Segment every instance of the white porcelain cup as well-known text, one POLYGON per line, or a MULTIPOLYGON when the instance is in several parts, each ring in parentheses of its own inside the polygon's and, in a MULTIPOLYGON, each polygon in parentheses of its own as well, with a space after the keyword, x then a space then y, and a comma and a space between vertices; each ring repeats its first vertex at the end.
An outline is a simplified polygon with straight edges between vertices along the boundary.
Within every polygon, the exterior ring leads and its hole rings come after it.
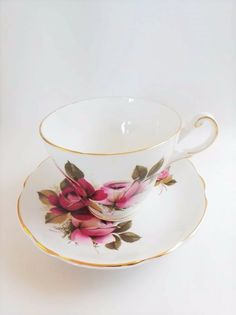
POLYGON ((64 206, 71 211, 83 212, 86 206, 96 216, 104 220, 117 221, 122 221, 131 216, 153 187, 160 172, 167 167, 174 161, 191 156, 205 149, 215 140, 218 130, 216 121, 208 114, 197 115, 190 123, 183 127, 180 116, 172 109, 157 102, 144 99, 129 97, 113 97, 109 98, 99 98, 80 101, 60 108, 47 116, 40 125, 40 134, 46 145, 48 152, 67 179, 61 187, 61 192, 65 200, 64 206), (200 127, 205 123, 210 124, 210 130, 202 144, 187 150, 178 151, 178 142, 196 128, 200 127), (63 187, 67 185, 73 188, 68 190, 63 187))

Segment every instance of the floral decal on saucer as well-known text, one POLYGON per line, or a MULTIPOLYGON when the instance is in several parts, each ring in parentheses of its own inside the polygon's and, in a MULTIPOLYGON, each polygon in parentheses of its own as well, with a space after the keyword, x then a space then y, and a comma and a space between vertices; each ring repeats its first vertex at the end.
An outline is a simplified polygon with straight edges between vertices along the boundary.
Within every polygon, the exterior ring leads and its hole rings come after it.
POLYGON ((43 204, 47 206, 47 212, 45 216, 45 223, 50 223, 55 224, 55 228, 70 240, 78 244, 84 243, 94 245, 92 246, 104 245, 109 249, 118 250, 123 241, 129 243, 137 242, 141 237, 137 234, 130 231, 132 225, 132 221, 120 222, 120 223, 102 220, 92 214, 91 208, 101 212, 101 207, 105 207, 110 211, 121 211, 132 206, 139 201, 142 194, 146 189, 147 184, 155 180, 157 185, 172 185, 176 182, 169 173, 169 168, 158 174, 159 169, 162 167, 164 160, 162 159, 149 170, 143 166, 136 166, 132 174, 133 181, 130 182, 126 181, 105 183, 102 187, 96 188, 84 178, 84 173, 76 166, 68 161, 65 165, 65 178, 55 190, 42 190, 38 192, 39 199, 43 204))

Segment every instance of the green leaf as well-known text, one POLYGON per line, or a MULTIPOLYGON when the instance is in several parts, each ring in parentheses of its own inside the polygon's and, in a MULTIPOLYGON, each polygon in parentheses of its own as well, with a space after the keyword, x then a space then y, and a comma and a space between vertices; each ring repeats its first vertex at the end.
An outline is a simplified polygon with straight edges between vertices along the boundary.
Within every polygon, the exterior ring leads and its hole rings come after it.
POLYGON ((77 180, 84 177, 84 173, 76 166, 68 161, 65 165, 65 170, 68 176, 74 179, 75 180, 77 180))
POLYGON ((137 241, 141 238, 140 236, 132 232, 127 232, 119 234, 120 237, 123 241, 131 243, 137 241))
POLYGON ((156 187, 156 186, 160 185, 161 181, 159 180, 156 181, 154 186, 156 187))
POLYGON ((135 180, 143 180, 146 176, 148 171, 146 167, 138 165, 137 165, 134 170, 132 174, 132 178, 135 180))
POLYGON ((117 225, 115 230, 114 231, 115 233, 119 233, 127 231, 131 226, 132 225, 132 221, 131 220, 129 221, 123 222, 117 225))
POLYGON ((110 208, 116 211, 123 211, 126 209, 123 208, 119 208, 111 206, 112 207, 107 206, 105 207, 110 208))
POLYGON ((57 195, 54 191, 50 190, 41 190, 43 191, 39 191, 38 194, 39 198, 41 202, 47 205, 51 205, 51 204, 48 199, 49 196, 53 196, 57 197, 57 195))
POLYGON ((119 237, 118 236, 113 234, 114 238, 115 236, 115 241, 111 242, 112 243, 108 243, 104 246, 107 247, 108 249, 117 250, 118 250, 121 245, 121 241, 119 237))
POLYGON ((164 161, 163 157, 161 160, 152 167, 148 173, 147 177, 150 177, 157 173, 162 166, 164 162, 164 161))
POLYGON ((170 181, 165 183, 165 185, 170 186, 176 184, 177 182, 177 181, 173 179, 170 181))
POLYGON ((173 178, 172 175, 169 175, 169 176, 161 180, 161 183, 165 184, 171 181, 172 181, 173 178))
POLYGON ((67 187, 70 186, 70 181, 69 183, 68 179, 65 178, 60 184, 60 189, 62 190, 67 187))
POLYGON ((58 215, 48 212, 45 216, 45 223, 51 223, 60 224, 64 222, 68 217, 68 213, 66 213, 58 215))

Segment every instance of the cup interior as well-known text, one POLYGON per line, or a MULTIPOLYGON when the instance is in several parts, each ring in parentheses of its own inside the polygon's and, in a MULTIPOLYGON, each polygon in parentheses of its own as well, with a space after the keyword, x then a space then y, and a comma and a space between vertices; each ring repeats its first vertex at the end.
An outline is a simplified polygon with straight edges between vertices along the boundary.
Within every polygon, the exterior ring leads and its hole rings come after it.
POLYGON ((136 151, 157 145, 162 142, 167 140, 177 132, 182 124, 179 115, 173 110, 166 106, 162 105, 157 102, 143 99, 128 97, 114 97, 112 98, 100 98, 81 101, 61 108, 50 114, 43 120, 40 126, 40 133, 44 140, 50 144, 69 150, 76 151, 83 153, 100 154, 113 154, 136 151))

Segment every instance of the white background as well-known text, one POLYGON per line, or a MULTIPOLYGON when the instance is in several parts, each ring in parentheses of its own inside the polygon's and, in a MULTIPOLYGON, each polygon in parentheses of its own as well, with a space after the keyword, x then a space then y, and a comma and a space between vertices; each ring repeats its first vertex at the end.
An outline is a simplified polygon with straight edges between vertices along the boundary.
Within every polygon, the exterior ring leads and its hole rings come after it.
POLYGON ((236 130, 236 95, 233 89, 235 82, 235 55, 233 37, 234 1, 223 0, 169 1, 94 0, 78 1, 43 0, 39 1, 0 1, 1 79, 1 156, 1 196, 0 201, 1 221, 1 315, 29 315, 112 314, 217 315, 236 314, 235 296, 236 290, 235 224, 236 214, 235 186, 236 130), (198 111, 209 111, 218 119, 220 132, 217 142, 209 149, 192 159, 207 184, 207 192, 209 203, 206 219, 196 235, 175 252, 158 260, 129 270, 109 271, 100 271, 77 268, 56 260, 40 252, 21 231, 16 218, 16 200, 25 178, 47 155, 38 135, 37 126, 45 114, 62 105, 82 98, 112 95, 128 95, 145 97, 159 100, 174 107, 187 120, 198 111))

